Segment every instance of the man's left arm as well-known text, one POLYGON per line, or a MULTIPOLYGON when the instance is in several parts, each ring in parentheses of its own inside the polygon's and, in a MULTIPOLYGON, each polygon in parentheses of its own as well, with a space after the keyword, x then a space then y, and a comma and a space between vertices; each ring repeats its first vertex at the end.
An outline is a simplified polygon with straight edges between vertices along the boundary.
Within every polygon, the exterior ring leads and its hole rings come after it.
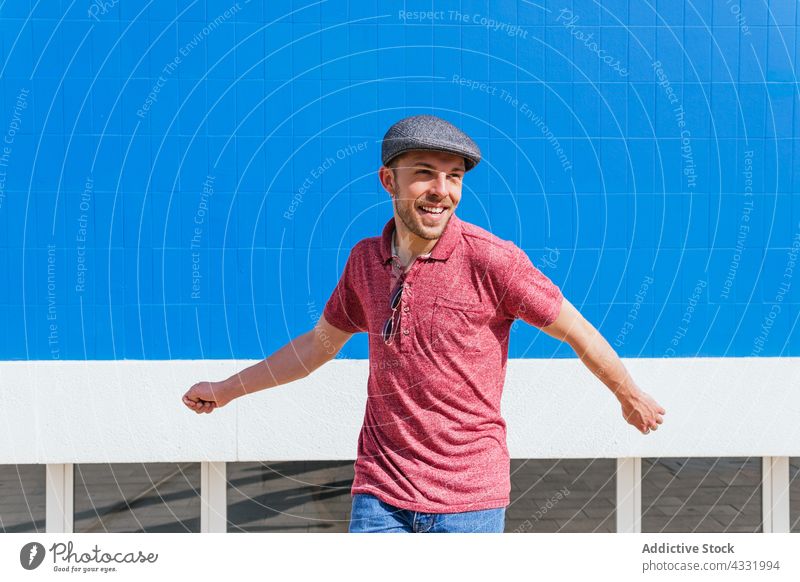
POLYGON ((583 317, 567 299, 563 298, 560 312, 556 320, 541 329, 549 335, 562 341, 566 341, 573 349, 586 367, 612 391, 621 404, 623 415, 627 422, 645 434, 657 429, 662 422, 665 411, 650 395, 638 388, 617 354, 595 327, 583 317))

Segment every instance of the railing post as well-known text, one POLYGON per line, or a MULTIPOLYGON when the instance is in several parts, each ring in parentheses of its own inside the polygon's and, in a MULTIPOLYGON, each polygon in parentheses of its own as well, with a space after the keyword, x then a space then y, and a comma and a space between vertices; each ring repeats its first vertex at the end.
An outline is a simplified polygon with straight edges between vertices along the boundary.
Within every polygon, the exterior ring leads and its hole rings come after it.
POLYGON ((763 533, 790 533, 789 462, 789 457, 762 457, 762 505, 763 533))
POLYGON ((227 529, 227 495, 226 462, 201 462, 201 483, 200 487, 201 503, 201 533, 225 533, 227 529))
POLYGON ((45 499, 46 507, 46 533, 73 533, 74 523, 74 476, 72 463, 65 464, 46 464, 46 495, 45 499))
POLYGON ((617 458, 616 483, 616 521, 617 533, 641 533, 641 458, 637 457, 617 458))

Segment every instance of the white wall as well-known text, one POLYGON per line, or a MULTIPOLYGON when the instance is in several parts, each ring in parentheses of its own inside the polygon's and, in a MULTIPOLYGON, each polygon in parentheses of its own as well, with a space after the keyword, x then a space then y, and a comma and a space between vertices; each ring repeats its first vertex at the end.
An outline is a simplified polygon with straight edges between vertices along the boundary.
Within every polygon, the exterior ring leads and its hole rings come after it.
MULTIPOLYGON (((304 380, 241 398, 212 414, 198 415, 183 406, 181 396, 195 381, 222 379, 253 361, 70 361, 0 362, 0 463, 160 462, 353 459, 364 410, 368 367, 366 360, 333 360, 304 380)), ((624 422, 617 399, 577 359, 509 360, 502 411, 509 425, 508 442, 512 458, 566 458, 688 456, 800 456, 800 358, 623 359, 637 383, 667 409, 664 426, 646 437, 624 422)))

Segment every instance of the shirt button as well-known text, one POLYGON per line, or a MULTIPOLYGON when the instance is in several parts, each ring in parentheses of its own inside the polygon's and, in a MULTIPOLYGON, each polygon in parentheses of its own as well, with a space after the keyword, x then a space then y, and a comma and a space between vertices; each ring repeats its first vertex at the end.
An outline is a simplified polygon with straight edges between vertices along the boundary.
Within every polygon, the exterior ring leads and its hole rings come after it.
POLYGON ((408 335, 409 334, 409 330, 405 328, 402 331, 402 332, 404 335, 408 335))
POLYGON ((404 306, 403 308, 403 312, 407 312, 409 311, 409 307, 408 306, 404 306))

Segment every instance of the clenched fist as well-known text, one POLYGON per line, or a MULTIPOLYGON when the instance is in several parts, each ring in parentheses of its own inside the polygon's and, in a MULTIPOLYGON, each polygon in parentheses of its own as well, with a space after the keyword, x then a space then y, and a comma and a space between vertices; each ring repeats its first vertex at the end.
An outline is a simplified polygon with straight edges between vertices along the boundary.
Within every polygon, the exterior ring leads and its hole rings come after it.
POLYGON ((195 383, 184 395, 182 399, 186 406, 197 413, 209 413, 217 408, 227 405, 233 398, 231 391, 221 382, 204 382, 195 383))

